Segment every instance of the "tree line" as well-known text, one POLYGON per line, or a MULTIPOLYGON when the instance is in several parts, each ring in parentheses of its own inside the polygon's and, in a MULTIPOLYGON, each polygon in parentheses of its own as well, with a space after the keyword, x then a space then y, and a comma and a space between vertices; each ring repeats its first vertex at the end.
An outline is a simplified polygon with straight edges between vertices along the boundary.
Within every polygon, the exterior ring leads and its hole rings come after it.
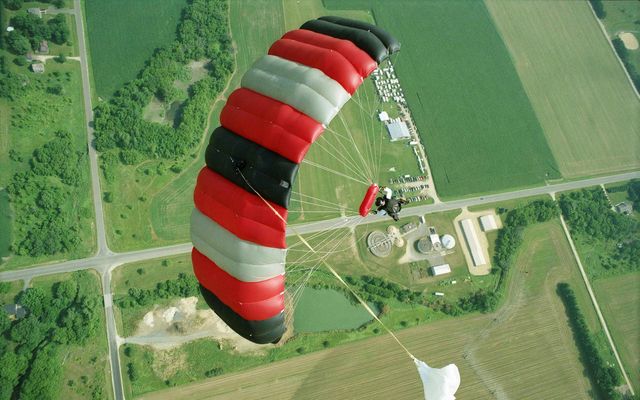
POLYGON ((612 41, 613 46, 615 50, 625 67, 636 89, 640 91, 640 72, 636 68, 634 64, 630 61, 629 56, 629 52, 625 46, 623 41, 619 37, 615 37, 612 41))
POLYGON ((150 305, 159 300, 177 297, 185 298, 200 295, 199 284, 195 276, 191 274, 179 273, 177 278, 175 279, 158 282, 154 289, 150 289, 130 288, 127 295, 118 300, 118 305, 123 309, 150 305))
MULTIPOLYGON (((95 336, 99 327, 102 307, 100 292, 96 291, 90 281, 95 279, 86 271, 73 272, 71 279, 55 283, 50 291, 39 287, 27 289, 17 297, 17 302, 26 308, 27 314, 24 318, 11 321, 4 310, 0 308, 0 386, 0 399, 49 399, 58 398, 62 383, 62 345, 82 345, 95 336)), ((92 398, 97 399, 103 398, 102 387, 95 386, 92 390, 92 398)))
POLYGON ((15 226, 12 250, 15 254, 32 256, 53 255, 74 250, 80 242, 80 218, 91 210, 80 210, 75 206, 69 206, 78 198, 77 194, 82 185, 83 175, 79 172, 85 169, 86 153, 75 151, 70 132, 58 131, 52 140, 35 150, 29 162, 29 170, 15 173, 6 189, 15 210, 15 226))
POLYGON ((607 362, 603 359, 581 311, 577 302, 575 294, 569 284, 560 282, 557 286, 557 293, 563 301, 565 308, 574 337, 582 357, 583 364, 588 371, 595 388, 599 392, 601 397, 613 400, 622 398, 621 394, 614 389, 621 383, 621 378, 618 369, 613 366, 609 366, 607 362))
MULTIPOLYGON (((101 153, 116 152, 120 156, 104 158, 112 163, 118 161, 124 164, 133 164, 148 158, 174 159, 187 154, 199 143, 206 125, 210 104, 223 88, 233 68, 233 51, 227 23, 228 6, 226 0, 194 0, 184 9, 177 31, 177 39, 169 45, 156 51, 137 78, 118 90, 109 101, 98 104, 95 110, 95 147, 101 153), (191 60, 211 59, 209 75, 192 85, 189 90, 188 98, 182 105, 173 127, 143 120, 143 109, 154 96, 168 103, 173 102, 178 94, 173 82, 188 76, 187 63, 191 60)), ((110 169, 110 165, 103 165, 103 170, 110 169)))

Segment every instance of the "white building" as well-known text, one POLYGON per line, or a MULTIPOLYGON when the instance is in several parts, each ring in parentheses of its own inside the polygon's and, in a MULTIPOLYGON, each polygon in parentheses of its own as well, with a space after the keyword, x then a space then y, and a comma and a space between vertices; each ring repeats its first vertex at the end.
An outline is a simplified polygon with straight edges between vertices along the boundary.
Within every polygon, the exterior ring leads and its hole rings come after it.
POLYGON ((484 215, 480 217, 480 221, 483 231, 488 232, 488 231, 492 231, 498 229, 497 223, 493 214, 487 214, 489 215, 484 215))
POLYGON ((380 121, 385 122, 389 120, 389 117, 387 112, 385 111, 383 111, 379 113, 378 116, 380 120, 380 121))
POLYGON ((392 142, 394 141, 410 139, 411 135, 405 122, 403 121, 398 121, 387 124, 386 126, 392 142))
POLYGON ((444 274, 451 273, 451 269, 449 264, 444 264, 440 265, 434 266, 431 267, 431 271, 433 276, 439 276, 444 274))
POLYGON ((468 244, 471 254, 474 266, 484 265, 487 264, 479 241, 476 232, 476 230, 471 219, 463 219, 461 223, 463 230, 464 235, 468 244))
POLYGON ((454 248, 456 244, 455 238, 448 234, 446 234, 442 236, 441 240, 442 244, 446 249, 450 250, 454 248))

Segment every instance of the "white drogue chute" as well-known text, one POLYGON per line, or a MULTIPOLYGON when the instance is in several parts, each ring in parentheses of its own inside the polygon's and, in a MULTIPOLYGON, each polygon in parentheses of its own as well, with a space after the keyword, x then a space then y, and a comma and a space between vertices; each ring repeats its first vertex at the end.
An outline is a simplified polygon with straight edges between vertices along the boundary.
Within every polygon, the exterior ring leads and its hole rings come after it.
POLYGON ((454 395, 460 384, 460 375, 456 364, 450 364, 440 369, 432 368, 422 361, 414 358, 419 374, 423 383, 425 400, 455 400, 454 395))

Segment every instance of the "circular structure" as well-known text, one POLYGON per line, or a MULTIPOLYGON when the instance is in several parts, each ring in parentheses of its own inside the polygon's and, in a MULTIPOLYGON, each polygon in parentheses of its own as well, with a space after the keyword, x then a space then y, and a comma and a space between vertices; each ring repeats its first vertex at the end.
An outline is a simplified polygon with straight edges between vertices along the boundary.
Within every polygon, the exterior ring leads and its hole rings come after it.
POLYGON ((452 235, 446 234, 441 237, 442 246, 443 245, 446 249, 450 250, 454 248, 456 244, 456 240, 455 239, 452 235))
POLYGON ((424 237, 418 241, 416 246, 418 251, 421 253, 426 254, 432 251, 433 247, 431 242, 429 238, 428 237, 424 237))
POLYGON ((624 45, 626 49, 631 50, 636 50, 640 47, 639 46, 638 40, 633 33, 629 32, 622 32, 618 34, 618 37, 622 40, 624 45))
POLYGON ((367 243, 368 247, 372 254, 378 257, 387 257, 391 253, 392 247, 392 240, 384 233, 380 231, 373 231, 368 235, 367 239, 367 243))
POLYGON ((395 237, 394 240, 394 244, 395 246, 400 248, 404 246, 404 239, 400 237, 395 237))

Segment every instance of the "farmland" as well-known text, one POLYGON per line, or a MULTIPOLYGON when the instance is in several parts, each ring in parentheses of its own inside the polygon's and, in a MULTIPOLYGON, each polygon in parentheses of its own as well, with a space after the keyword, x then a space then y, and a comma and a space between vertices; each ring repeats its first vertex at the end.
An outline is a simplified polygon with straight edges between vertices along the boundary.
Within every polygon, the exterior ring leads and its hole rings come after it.
POLYGON ((619 351, 620 356, 634 388, 640 387, 640 332, 638 328, 640 324, 640 271, 610 278, 594 280, 593 286, 609 328, 619 351))
POLYGON ((382 1, 354 1, 325 1, 330 9, 371 7, 376 18, 376 23, 395 35, 403 43, 403 49, 394 61, 416 124, 424 140, 438 192, 444 199, 536 184, 559 176, 555 161, 507 51, 483 3, 437 1, 427 2, 408 2, 401 7, 382 1))
POLYGON ((165 0, 161 2, 146 0, 132 2, 125 0, 87 0, 85 6, 90 55, 92 64, 95 92, 100 98, 107 99, 125 83, 135 78, 147 59, 152 55, 155 49, 171 41, 175 36, 177 23, 182 9, 186 4, 186 0, 165 0))
MULTIPOLYGON (((556 282, 567 281, 579 287, 580 279, 558 221, 554 221, 529 228, 525 231, 525 243, 518 256, 505 304, 497 313, 486 315, 473 315, 454 320, 445 320, 397 332, 400 340, 419 358, 439 367, 454 361, 460 369, 463 384, 456 395, 461 398, 488 399, 496 396, 514 398, 578 399, 589 397, 590 385, 583 372, 562 305, 555 292, 556 282)), ((421 396, 422 388, 412 363, 387 334, 242 372, 229 374, 190 385, 165 390, 143 396, 148 399, 183 398, 261 398, 267 393, 274 398, 377 398, 414 399, 421 396)), ((582 302, 590 324, 596 321, 584 290, 580 287, 577 294, 582 302)))
POLYGON ((591 11, 587 2, 562 1, 558 2, 535 1, 511 2, 490 0, 486 2, 492 17, 507 47, 563 176, 569 178, 618 172, 638 168, 640 164, 640 103, 591 11))

